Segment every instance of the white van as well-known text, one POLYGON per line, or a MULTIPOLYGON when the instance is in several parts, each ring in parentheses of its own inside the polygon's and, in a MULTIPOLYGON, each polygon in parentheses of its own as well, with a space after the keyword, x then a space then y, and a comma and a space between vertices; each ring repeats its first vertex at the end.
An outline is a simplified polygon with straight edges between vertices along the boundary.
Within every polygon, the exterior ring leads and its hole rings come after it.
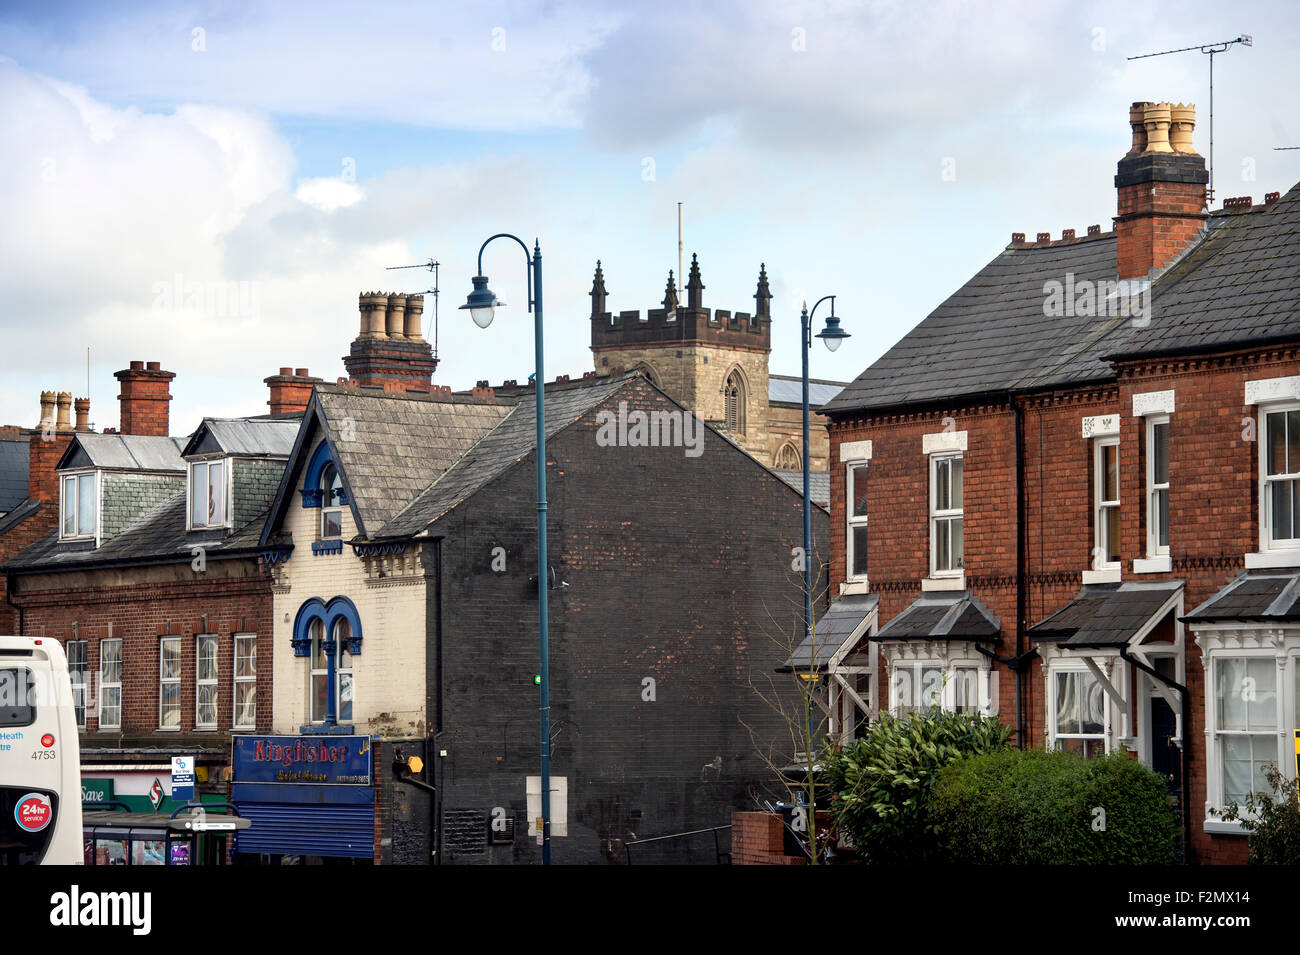
POLYGON ((43 864, 83 864, 83 846, 79 742, 70 676, 63 647, 56 641, 44 638, 0 636, 0 865, 43 864))

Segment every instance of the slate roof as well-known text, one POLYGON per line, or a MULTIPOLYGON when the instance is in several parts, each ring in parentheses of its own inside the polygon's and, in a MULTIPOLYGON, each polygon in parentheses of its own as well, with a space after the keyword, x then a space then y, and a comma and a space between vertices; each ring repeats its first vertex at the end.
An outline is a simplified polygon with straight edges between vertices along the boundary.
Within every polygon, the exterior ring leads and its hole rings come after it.
POLYGON ((210 561, 226 554, 255 552, 269 505, 254 519, 237 528, 228 536, 213 534, 198 536, 186 532, 186 493, 182 489, 162 504, 147 512, 119 534, 104 541, 97 549, 84 545, 60 545, 57 529, 42 537, 3 566, 9 570, 31 569, 57 570, 123 562, 193 560, 192 546, 201 542, 210 561))
MULTIPOLYGON (((813 471, 810 475, 810 499, 816 504, 829 510, 830 504, 830 473, 813 471)), ((802 496, 803 490, 803 470, 794 471, 773 469, 773 473, 790 486, 802 496)))
MULTIPOLYGON (((769 375, 769 403, 790 403, 802 406, 802 377, 769 375)), ((809 400, 811 408, 816 409, 833 399, 844 387, 846 383, 814 379, 809 380, 809 400)))
POLYGON ((879 595, 875 594, 845 595, 833 601, 828 609, 816 622, 814 632, 804 639, 777 672, 808 669, 811 661, 818 671, 824 671, 830 660, 863 622, 878 607, 879 595))
POLYGON ((0 515, 12 510, 28 498, 29 484, 29 461, 30 451, 28 442, 4 440, 0 442, 0 515))
POLYGON ((1183 581, 1162 581, 1154 583, 1132 583, 1085 586, 1070 603, 1028 631, 1030 639, 1040 642, 1051 642, 1063 647, 1093 648, 1125 646, 1164 607, 1182 590, 1183 581))
POLYGON ((880 641, 894 640, 965 639, 980 641, 997 641, 1001 630, 1000 620, 980 601, 968 591, 925 592, 903 611, 887 623, 872 639, 880 641))
POLYGON ((1032 246, 1008 247, 852 382, 822 410, 834 414, 1111 380, 1110 358, 1190 352, 1300 338, 1300 187, 1299 183, 1272 205, 1211 212, 1200 240, 1150 285, 1151 316, 1147 323, 1120 316, 1091 318, 1044 316, 1047 281, 1113 281, 1116 277, 1116 241, 1114 232, 1032 246))
POLYGON ((180 452, 186 443, 186 438, 78 432, 58 464, 58 468, 87 467, 116 470, 184 471, 186 466, 180 452))
POLYGON ((1204 240, 1157 279, 1152 288, 1151 321, 1145 328, 1125 324, 1106 351, 1117 357, 1208 351, 1246 343, 1255 344, 1300 338, 1300 183, 1272 204, 1213 214, 1213 226, 1204 240))
MULTIPOLYGON (((524 392, 495 427, 373 535, 374 540, 408 537, 419 532, 533 451, 536 445, 535 392, 524 392)), ((547 440, 621 388, 637 374, 598 378, 595 383, 562 389, 547 389, 545 408, 547 440)))
POLYGON ((302 420, 299 415, 280 417, 228 418, 205 418, 183 449, 182 455, 213 452, 244 456, 289 457, 302 420))
POLYGON ((327 437, 346 478, 364 538, 383 527, 512 411, 513 402, 451 401, 432 396, 372 392, 340 386, 316 386, 315 395, 327 423, 327 437))
POLYGON ((4 515, 0 517, 0 534, 4 534, 40 509, 41 505, 40 499, 33 499, 29 498, 4 515))
POLYGON ((1206 601, 1182 618, 1186 622, 1273 620, 1300 619, 1300 574, 1281 572, 1242 574, 1206 601))

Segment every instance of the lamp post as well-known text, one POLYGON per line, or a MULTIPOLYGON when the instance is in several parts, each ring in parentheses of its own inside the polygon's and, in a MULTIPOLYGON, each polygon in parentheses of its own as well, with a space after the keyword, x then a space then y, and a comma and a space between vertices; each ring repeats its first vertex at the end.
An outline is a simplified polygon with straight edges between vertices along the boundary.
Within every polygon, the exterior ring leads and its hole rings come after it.
MULTIPOLYGON (((829 295, 817 300, 810 313, 805 302, 801 316, 802 392, 802 416, 803 436, 802 440, 803 494, 805 604, 805 640, 812 637, 812 603, 810 461, 809 354, 812 336, 811 330, 812 319, 819 305, 830 299, 831 312, 823 329, 816 337, 822 339, 829 351, 834 352, 849 334, 840 329, 840 319, 834 315, 834 295, 829 295)), ((810 665, 815 667, 816 661, 810 659, 810 665)))
POLYGON ((535 406, 537 473, 538 596, 539 642, 541 811, 542 815, 542 865, 549 865, 551 861, 550 766, 550 746, 548 614, 549 568, 547 558, 547 519, 543 333, 542 264, 539 240, 535 240, 531 257, 525 243, 513 234, 501 233, 489 237, 479 249, 477 274, 472 278, 473 289, 461 309, 468 310, 477 327, 487 328, 493 319, 495 307, 504 305, 487 286, 488 278, 483 274, 482 255, 488 244, 499 238, 513 239, 524 250, 528 280, 528 307, 534 318, 535 350, 535 406))

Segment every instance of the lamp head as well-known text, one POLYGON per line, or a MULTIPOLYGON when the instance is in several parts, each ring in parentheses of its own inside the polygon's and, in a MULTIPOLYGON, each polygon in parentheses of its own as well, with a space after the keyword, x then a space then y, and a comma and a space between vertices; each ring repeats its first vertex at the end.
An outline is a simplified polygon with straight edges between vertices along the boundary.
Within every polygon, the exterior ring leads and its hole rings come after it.
POLYGON ((476 325, 481 328, 487 328, 493 320, 495 307, 504 305, 487 286, 488 280, 487 276, 480 275, 472 277, 473 289, 467 297, 466 305, 459 307, 463 310, 469 310, 472 318, 476 325))
POLYGON ((832 301, 832 313, 826 320, 825 328, 815 336, 822 340, 830 352, 836 351, 845 338, 852 337, 840 328, 840 319, 834 315, 833 300, 832 301))

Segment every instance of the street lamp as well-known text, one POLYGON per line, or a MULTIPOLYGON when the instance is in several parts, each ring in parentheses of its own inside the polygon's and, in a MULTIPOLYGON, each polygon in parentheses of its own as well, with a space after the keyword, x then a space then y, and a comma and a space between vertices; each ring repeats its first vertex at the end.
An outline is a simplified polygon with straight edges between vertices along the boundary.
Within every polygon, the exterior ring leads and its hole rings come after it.
MULTIPOLYGON (((834 315, 834 295, 820 298, 814 305, 810 314, 805 302, 801 316, 802 390, 803 437, 802 450, 803 480, 804 564, 805 588, 805 640, 810 640, 812 633, 812 602, 810 460, 809 355, 812 321, 818 306, 829 299, 831 303, 831 312, 823 329, 816 337, 823 340, 829 351, 834 352, 849 335, 840 328, 840 319, 834 315)), ((816 661, 811 659, 810 664, 815 667, 816 661)))
POLYGON ((492 236, 483 243, 478 254, 478 274, 472 277, 473 288, 461 309, 468 310, 477 327, 487 328, 493 319, 495 307, 504 305, 487 286, 488 278, 483 274, 482 255, 488 244, 499 238, 514 239, 524 250, 528 280, 528 306, 534 317, 535 351, 535 404, 537 472, 538 600, 540 672, 536 681, 540 687, 540 747, 542 834, 542 864, 549 865, 551 861, 550 768, 550 744, 548 614, 547 512, 544 392, 543 312, 542 299, 542 266, 539 240, 535 240, 531 257, 525 243, 513 234, 501 233, 492 236))

